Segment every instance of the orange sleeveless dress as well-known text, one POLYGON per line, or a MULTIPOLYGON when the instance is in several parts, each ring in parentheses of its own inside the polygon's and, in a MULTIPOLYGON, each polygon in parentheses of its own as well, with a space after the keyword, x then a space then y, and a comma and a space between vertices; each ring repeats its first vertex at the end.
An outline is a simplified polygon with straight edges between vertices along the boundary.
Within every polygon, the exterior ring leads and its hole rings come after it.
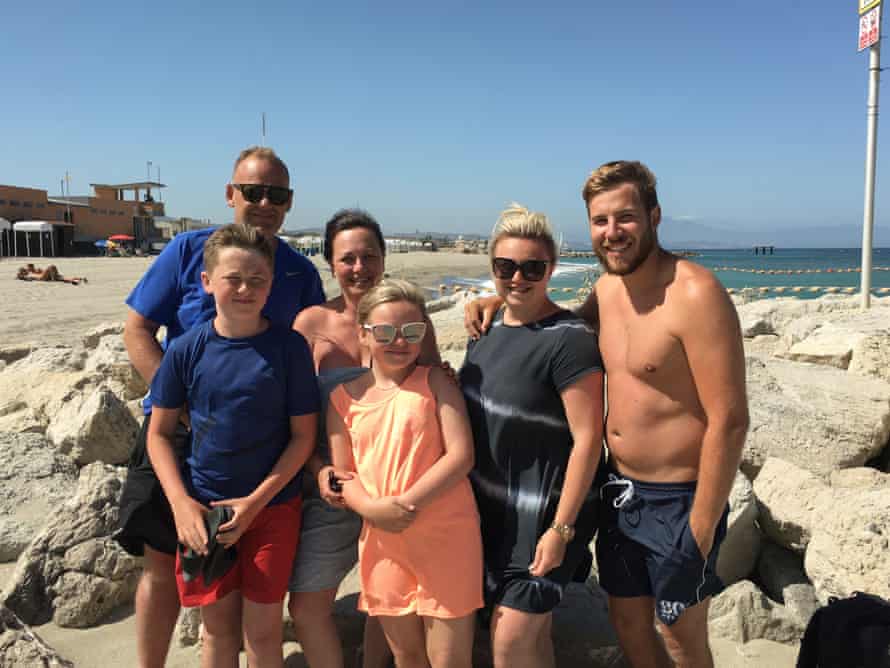
MULTIPOLYGON (((420 509, 412 525, 401 533, 389 533, 364 522, 359 540, 359 569, 362 589, 358 607, 371 615, 398 616, 408 614, 441 618, 460 618, 482 607, 482 550, 479 517, 469 479, 464 478, 420 509)), ((343 419, 350 434, 357 475, 371 497, 397 496, 407 491, 444 453, 442 432, 438 421, 436 400, 429 386, 429 367, 418 366, 393 394, 379 402, 361 402, 351 397, 341 384, 330 395, 330 404, 343 419)))

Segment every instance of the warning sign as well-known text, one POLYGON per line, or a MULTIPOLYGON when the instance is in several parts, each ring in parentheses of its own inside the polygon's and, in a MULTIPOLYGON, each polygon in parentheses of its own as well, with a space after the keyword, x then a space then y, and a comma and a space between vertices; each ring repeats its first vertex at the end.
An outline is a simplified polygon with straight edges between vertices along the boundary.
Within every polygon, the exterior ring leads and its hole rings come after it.
POLYGON ((859 8, 859 15, 862 15, 880 4, 881 0, 858 0, 859 8))
POLYGON ((872 46, 878 42, 880 38, 880 6, 876 6, 865 14, 860 17, 859 26, 858 50, 861 51, 872 46))

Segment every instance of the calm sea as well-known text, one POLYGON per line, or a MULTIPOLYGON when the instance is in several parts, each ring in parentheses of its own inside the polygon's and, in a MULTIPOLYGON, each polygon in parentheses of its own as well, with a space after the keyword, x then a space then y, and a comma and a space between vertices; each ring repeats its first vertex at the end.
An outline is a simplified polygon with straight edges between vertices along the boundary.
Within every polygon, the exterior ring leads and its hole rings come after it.
MULTIPOLYGON (((691 260, 711 269, 725 286, 736 290, 767 287, 769 291, 760 293, 763 297, 792 296, 803 298, 815 298, 825 294, 825 290, 811 291, 812 287, 829 288, 860 288, 861 274, 857 270, 861 265, 861 249, 776 249, 772 255, 755 255, 753 250, 700 250, 691 260), (773 292, 776 287, 786 288, 781 292, 773 292), (798 292, 792 289, 796 287, 803 288, 798 292)), ((594 278, 600 269, 596 258, 563 258, 550 282, 557 299, 573 298, 575 290, 583 285, 587 276, 594 278)), ((890 287, 890 248, 879 248, 873 250, 872 267, 872 291, 890 287)), ((475 286, 483 290, 492 288, 491 280, 471 280, 454 278, 451 283, 475 286)))

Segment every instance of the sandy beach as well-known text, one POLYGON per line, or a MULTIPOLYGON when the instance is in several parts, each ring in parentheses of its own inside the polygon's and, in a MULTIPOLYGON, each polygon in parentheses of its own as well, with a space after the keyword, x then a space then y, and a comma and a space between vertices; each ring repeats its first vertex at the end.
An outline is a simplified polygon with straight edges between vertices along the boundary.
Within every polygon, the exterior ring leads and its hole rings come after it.
MULTIPOLYGON (((31 343, 44 345, 68 343, 102 322, 122 322, 126 316, 126 296, 155 259, 151 257, 84 257, 78 258, 48 258, 64 276, 86 277, 89 281, 76 286, 60 282, 48 283, 19 281, 15 277, 16 269, 27 262, 36 260, 37 266, 42 267, 49 263, 39 258, 0 258, 0 302, 3 306, 3 317, 0 321, 0 345, 31 343)), ((488 274, 488 260, 486 255, 439 252, 394 253, 387 257, 387 273, 391 276, 413 281, 425 288, 436 290, 444 277, 452 276, 479 278, 488 274)), ((324 282, 326 294, 333 296, 337 294, 336 284, 323 258, 314 257, 324 282)))

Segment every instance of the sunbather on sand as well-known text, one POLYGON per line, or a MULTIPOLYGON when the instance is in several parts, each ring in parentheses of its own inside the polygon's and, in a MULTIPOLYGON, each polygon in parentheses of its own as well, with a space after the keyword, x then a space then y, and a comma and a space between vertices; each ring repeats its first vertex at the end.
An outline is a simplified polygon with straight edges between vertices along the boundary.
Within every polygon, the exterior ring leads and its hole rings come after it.
POLYGON ((27 281, 38 281, 49 282, 53 281, 64 282, 77 285, 81 282, 88 283, 86 277, 73 277, 67 278, 63 276, 55 265, 49 265, 44 269, 38 268, 32 263, 28 263, 26 266, 20 267, 17 273, 17 279, 27 281))

